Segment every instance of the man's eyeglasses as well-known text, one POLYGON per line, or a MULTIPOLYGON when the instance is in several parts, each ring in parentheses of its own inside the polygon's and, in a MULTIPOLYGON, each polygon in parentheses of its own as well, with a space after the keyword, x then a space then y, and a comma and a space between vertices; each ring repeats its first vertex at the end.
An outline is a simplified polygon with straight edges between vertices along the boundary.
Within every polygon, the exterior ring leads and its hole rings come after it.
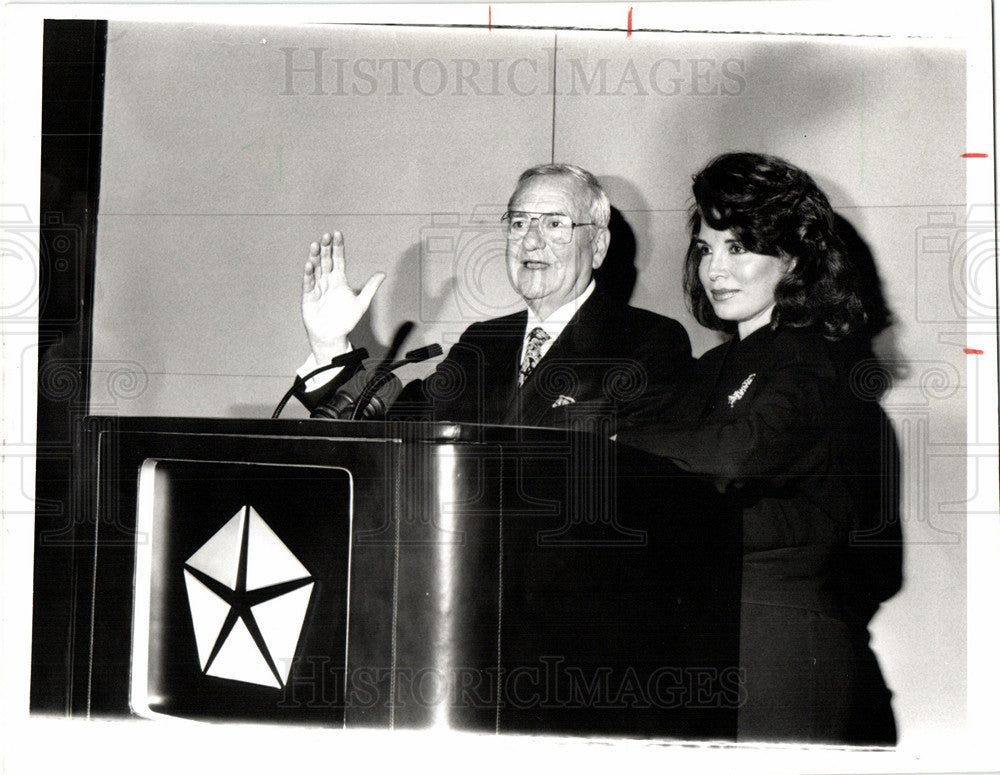
POLYGON ((572 241, 575 227, 593 225, 598 225, 592 222, 582 223, 574 223, 569 216, 557 213, 539 213, 513 212, 509 211, 502 216, 501 220, 506 226, 506 236, 508 240, 516 240, 523 239, 528 232, 533 222, 537 222, 540 234, 547 243, 554 244, 566 244, 572 241))

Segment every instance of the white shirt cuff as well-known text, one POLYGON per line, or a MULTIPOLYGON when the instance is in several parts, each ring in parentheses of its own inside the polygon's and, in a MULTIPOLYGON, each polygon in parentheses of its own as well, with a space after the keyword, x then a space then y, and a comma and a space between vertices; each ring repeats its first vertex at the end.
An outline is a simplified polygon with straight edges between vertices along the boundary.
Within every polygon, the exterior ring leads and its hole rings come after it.
MULTIPOLYGON (((337 367, 326 371, 312 378, 306 382, 305 389, 308 393, 323 387, 331 381, 342 371, 343 367, 337 367)), ((307 359, 296 371, 297 377, 303 377, 320 366, 314 355, 310 353, 307 359)), ((354 350, 352 346, 348 351, 354 350)))

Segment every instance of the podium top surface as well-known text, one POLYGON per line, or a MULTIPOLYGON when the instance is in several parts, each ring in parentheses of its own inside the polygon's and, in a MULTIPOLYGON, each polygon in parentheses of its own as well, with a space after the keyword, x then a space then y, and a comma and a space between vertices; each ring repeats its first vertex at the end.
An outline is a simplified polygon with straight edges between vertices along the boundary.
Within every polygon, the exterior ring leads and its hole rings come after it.
POLYGON ((437 443, 552 442, 562 440, 580 431, 528 426, 465 424, 443 422, 315 420, 289 419, 247 419, 184 417, 91 415, 83 419, 84 431, 92 432, 229 435, 241 435, 257 437, 303 437, 341 439, 372 439, 401 438, 437 443))

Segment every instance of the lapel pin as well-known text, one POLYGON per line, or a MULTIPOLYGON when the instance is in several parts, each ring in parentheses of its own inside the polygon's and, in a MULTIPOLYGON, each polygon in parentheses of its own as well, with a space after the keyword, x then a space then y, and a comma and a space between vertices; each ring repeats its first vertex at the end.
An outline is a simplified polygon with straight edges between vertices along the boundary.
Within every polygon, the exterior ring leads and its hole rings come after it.
POLYGON ((755 373, 752 373, 744 380, 739 388, 730 395, 728 397, 728 403, 730 408, 732 408, 736 402, 742 398, 753 381, 755 377, 755 373))

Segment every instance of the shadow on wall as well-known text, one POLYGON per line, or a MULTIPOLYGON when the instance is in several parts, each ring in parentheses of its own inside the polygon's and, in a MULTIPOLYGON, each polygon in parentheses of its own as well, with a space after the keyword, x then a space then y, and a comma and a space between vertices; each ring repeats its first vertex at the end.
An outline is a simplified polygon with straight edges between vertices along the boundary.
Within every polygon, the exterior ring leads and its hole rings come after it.
MULTIPOLYGON (((427 323, 439 320, 448 301, 457 291, 458 280, 453 276, 432 294, 426 287, 421 272, 422 263, 421 242, 408 246, 392 269, 392 283, 386 282, 377 293, 372 305, 351 333, 350 340, 353 347, 367 349, 371 358, 379 360, 387 354, 391 341, 381 342, 372 325, 372 309, 378 305, 391 311, 389 322, 393 335, 406 320, 408 310, 416 325, 412 335, 402 342, 398 355, 422 345, 430 344, 431 340, 424 340, 427 323)), ((350 280, 359 287, 367 277, 355 277, 350 280)))
MULTIPOLYGON (((378 362, 388 353, 389 343, 380 342, 372 324, 372 307, 379 304, 388 305, 388 309, 404 311, 412 307, 412 296, 406 297, 416 288, 420 294, 419 309, 432 320, 438 314, 454 288, 454 280, 444 285, 439 293, 429 297, 422 285, 420 274, 420 243, 415 243, 405 250, 394 270, 393 284, 397 298, 390 296, 387 282, 377 292, 372 305, 352 331, 349 338, 351 345, 356 349, 364 348, 368 350, 370 359, 378 362)), ((273 397, 264 397, 260 403, 240 403, 229 406, 228 416, 241 418, 248 417, 265 418, 270 416, 286 387, 282 387, 273 397)), ((286 407, 282 418, 308 418, 308 412, 293 399, 286 407)), ((352 275, 349 255, 348 259, 348 279, 358 289, 368 277, 352 275)), ((400 347, 400 354, 426 343, 417 341, 410 336, 400 347)), ((405 319, 405 311, 391 318, 392 332, 396 332, 405 319)), ((302 359, 308 352, 308 341, 303 331, 301 342, 302 359)), ((288 388, 292 383, 294 374, 288 373, 288 388)))
POLYGON ((608 252, 603 264, 594 274, 595 280, 618 300, 628 303, 633 295, 638 279, 637 262, 640 244, 645 247, 655 242, 652 236, 648 202, 639 187, 629 179, 613 175, 600 175, 599 178, 612 204, 609 223, 610 239, 608 252))
POLYGON ((637 243, 635 234, 628 222, 617 208, 612 206, 609 224, 610 238, 608 251, 603 263, 594 273, 595 280, 600 287, 614 296, 616 300, 626 303, 630 300, 635 287, 637 276, 635 261, 637 250, 637 243))
POLYGON ((858 290, 867 318, 865 339, 871 352, 870 357, 876 361, 880 370, 880 376, 886 383, 881 392, 885 393, 895 380, 906 378, 909 373, 909 365, 899 348, 894 318, 883 293, 883 284, 877 269, 874 257, 869 246, 849 221, 839 214, 835 214, 835 230, 843 242, 857 274, 858 290))
MULTIPOLYGON (((859 334, 839 343, 843 348, 850 387, 858 400, 858 414, 851 419, 858 424, 853 437, 860 442, 847 451, 858 475, 852 478, 852 492, 858 503, 865 505, 849 534, 842 586, 847 615, 854 623, 852 630, 857 638, 868 639, 868 626, 881 605, 899 592, 903 584, 903 541, 901 521, 900 450, 896 433, 880 402, 894 380, 906 375, 906 365, 898 351, 892 313, 882 291, 883 286, 872 251, 850 222, 838 214, 835 218, 835 228, 857 273, 858 290, 868 321, 859 334)), ((852 733, 860 741, 869 733, 872 741, 895 737, 895 723, 892 718, 865 712, 864 707, 886 707, 878 698, 873 697, 858 704, 852 733)), ((891 697, 876 662, 861 662, 857 668, 863 673, 858 684, 887 698, 891 697)), ((859 644, 858 653, 871 654, 867 643, 859 644)))

